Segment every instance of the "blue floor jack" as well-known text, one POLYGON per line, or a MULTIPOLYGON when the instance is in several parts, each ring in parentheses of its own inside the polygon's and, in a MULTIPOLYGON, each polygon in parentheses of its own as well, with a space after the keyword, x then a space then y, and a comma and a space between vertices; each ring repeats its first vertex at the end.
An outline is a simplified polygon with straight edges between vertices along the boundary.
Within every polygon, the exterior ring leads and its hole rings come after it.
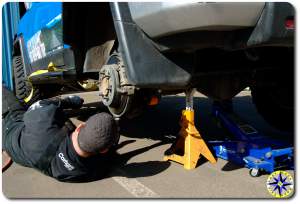
POLYGON ((222 126, 229 130, 233 137, 231 140, 227 138, 223 141, 210 141, 209 143, 213 148, 216 156, 223 159, 246 167, 250 169, 249 173, 253 177, 258 177, 263 172, 271 173, 280 168, 294 169, 293 160, 293 144, 283 141, 269 138, 261 134, 254 128, 250 125, 244 122, 231 111, 226 111, 219 105, 214 103, 212 112, 222 126))

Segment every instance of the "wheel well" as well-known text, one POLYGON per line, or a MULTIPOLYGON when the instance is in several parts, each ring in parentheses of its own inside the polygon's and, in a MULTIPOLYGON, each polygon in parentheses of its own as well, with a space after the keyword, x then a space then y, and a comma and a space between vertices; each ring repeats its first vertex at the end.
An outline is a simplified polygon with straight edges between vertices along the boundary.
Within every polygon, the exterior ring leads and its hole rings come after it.
POLYGON ((82 73, 87 51, 93 47, 103 45, 108 42, 116 39, 116 35, 113 21, 109 4, 109 2, 83 3, 73 3, 69 2, 67 3, 63 3, 63 37, 64 43, 70 45, 74 51, 77 73, 82 73))

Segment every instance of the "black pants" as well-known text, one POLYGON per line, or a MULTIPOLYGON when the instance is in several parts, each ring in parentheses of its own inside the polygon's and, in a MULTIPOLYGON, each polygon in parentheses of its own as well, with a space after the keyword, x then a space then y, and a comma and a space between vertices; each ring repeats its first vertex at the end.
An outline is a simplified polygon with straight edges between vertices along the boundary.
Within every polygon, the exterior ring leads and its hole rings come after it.
POLYGON ((26 111, 26 109, 18 100, 13 93, 9 90, 3 85, 2 86, 2 149, 6 150, 6 142, 9 141, 7 132, 11 132, 10 129, 12 129, 16 123, 21 121, 23 120, 23 116, 26 111))
POLYGON ((2 86, 2 119, 10 112, 18 110, 26 110, 26 109, 18 100, 13 93, 9 90, 3 85, 2 86))

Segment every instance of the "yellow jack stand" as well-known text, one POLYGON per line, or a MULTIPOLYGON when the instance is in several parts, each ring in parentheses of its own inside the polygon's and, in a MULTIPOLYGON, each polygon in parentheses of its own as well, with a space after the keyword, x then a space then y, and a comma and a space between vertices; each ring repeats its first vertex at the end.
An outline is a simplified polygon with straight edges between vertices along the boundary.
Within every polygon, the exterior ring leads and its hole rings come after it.
POLYGON ((192 102, 192 94, 194 90, 188 93, 189 95, 187 99, 187 106, 186 110, 183 110, 180 125, 181 125, 181 129, 179 133, 179 137, 175 144, 170 149, 173 154, 164 157, 164 161, 171 160, 183 164, 185 169, 194 169, 196 166, 201 154, 206 158, 212 163, 216 163, 216 160, 199 133, 194 124, 194 111, 191 106, 192 102), (179 151, 178 150, 184 152, 183 157, 174 153, 179 151))

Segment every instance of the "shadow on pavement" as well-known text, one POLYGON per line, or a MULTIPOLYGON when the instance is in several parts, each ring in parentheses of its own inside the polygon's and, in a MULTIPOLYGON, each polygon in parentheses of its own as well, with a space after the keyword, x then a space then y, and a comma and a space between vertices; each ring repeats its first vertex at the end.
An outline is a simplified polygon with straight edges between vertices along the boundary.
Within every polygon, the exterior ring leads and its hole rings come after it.
MULTIPOLYGON (((165 142, 157 142, 157 143, 138 149, 125 153, 121 154, 117 153, 113 153, 111 157, 111 164, 110 162, 112 172, 108 175, 108 177, 117 176, 121 176, 129 178, 146 177, 155 175, 165 170, 170 166, 170 162, 166 161, 151 161, 141 162, 127 163, 130 159, 138 155, 146 152, 156 147, 166 144, 165 142)), ((122 142, 118 145, 117 149, 124 147, 124 146, 129 144, 135 142, 135 140, 127 140, 122 142)))
MULTIPOLYGON (((185 97, 179 96, 170 96, 166 97, 163 97, 160 103, 156 106, 152 107, 147 110, 140 116, 136 118, 132 119, 123 119, 120 121, 121 133, 123 135, 130 138, 149 138, 155 140, 169 140, 173 137, 177 135, 180 129, 179 121, 181 117, 181 113, 185 108, 185 97)), ((210 116, 211 104, 211 100, 204 97, 200 98, 196 96, 194 100, 195 118, 195 123, 199 131, 205 139, 209 135, 213 135, 213 137, 220 135, 216 129, 214 123, 212 123, 210 116)))
MULTIPOLYGON (((165 144, 165 142, 159 142, 154 144, 122 154, 120 154, 113 150, 109 152, 105 160, 99 162, 94 166, 95 170, 90 174, 88 178, 85 178, 81 180, 76 180, 76 183, 87 183, 113 177, 119 177, 133 178, 153 176, 165 170, 170 166, 170 162, 166 161, 149 161, 141 162, 127 163, 130 159, 138 155, 146 152, 153 148, 157 147, 161 145, 165 144)), ((131 143, 135 142, 135 140, 127 140, 120 143, 115 149, 116 150, 125 146, 131 143)))
POLYGON ((222 171, 231 171, 243 168, 245 167, 236 164, 232 162, 228 162, 222 167, 222 171))
POLYGON ((162 172, 168 168, 171 164, 169 161, 146 161, 144 162, 138 162, 130 163, 121 168, 120 167, 121 171, 119 170, 113 171, 113 173, 109 176, 121 176, 129 178, 147 177, 152 176, 153 176, 162 172))

